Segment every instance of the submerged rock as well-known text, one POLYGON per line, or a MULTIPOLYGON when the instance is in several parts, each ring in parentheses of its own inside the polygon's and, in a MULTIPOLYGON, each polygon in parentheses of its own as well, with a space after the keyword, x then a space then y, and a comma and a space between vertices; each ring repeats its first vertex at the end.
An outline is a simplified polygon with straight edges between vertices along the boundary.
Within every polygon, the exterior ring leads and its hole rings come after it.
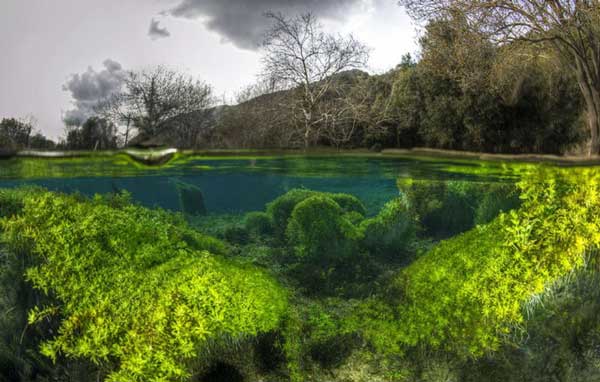
POLYGON ((207 212, 202 191, 201 189, 194 185, 177 180, 174 180, 177 190, 179 199, 180 209, 184 214, 196 216, 202 215, 206 215, 207 212))

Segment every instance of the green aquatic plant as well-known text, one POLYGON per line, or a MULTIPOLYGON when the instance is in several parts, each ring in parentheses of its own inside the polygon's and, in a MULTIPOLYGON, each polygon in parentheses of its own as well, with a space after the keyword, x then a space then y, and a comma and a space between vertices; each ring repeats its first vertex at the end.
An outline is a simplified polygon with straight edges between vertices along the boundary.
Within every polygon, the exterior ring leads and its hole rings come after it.
POLYGON ((478 196, 473 187, 469 182, 426 180, 400 179, 398 185, 412 214, 420 221, 423 234, 438 239, 446 238, 467 230, 474 226, 474 212, 478 196))
POLYGON ((235 225, 231 225, 224 230, 223 234, 223 238, 229 243, 237 245, 244 245, 249 243, 251 238, 249 233, 247 229, 243 226, 235 225))
POLYGON ((430 180, 420 180, 401 178, 397 183, 409 210, 420 222, 421 236, 445 239, 466 231, 478 224, 490 222, 502 211, 506 212, 519 206, 518 192, 513 184, 503 183, 430 180))
POLYGON ((274 231, 273 222, 271 217, 268 213, 264 212, 250 212, 245 215, 244 220, 244 225, 247 231, 251 234, 255 236, 260 237, 268 236, 272 235, 274 231))
POLYGON ((205 354, 214 354, 220 348, 278 327, 287 309, 287 294, 271 277, 253 266, 238 264, 215 255, 224 251, 224 246, 219 241, 189 229, 182 220, 164 212, 129 205, 114 207, 104 197, 86 201, 78 197, 42 192, 24 196, 22 211, 2 221, 3 236, 9 251, 30 260, 33 265, 26 270, 26 277, 36 290, 48 295, 52 303, 37 307, 29 313, 29 325, 39 325, 49 317, 59 321, 59 326, 53 337, 42 344, 41 353, 55 360, 61 357, 89 360, 105 371, 107 381, 166 381, 187 380, 192 372, 191 365, 205 354))
POLYGON ((442 242, 397 275, 392 285, 398 292, 396 312, 399 328, 394 329, 395 340, 407 346, 422 344, 436 348, 442 348, 462 355, 475 356, 498 349, 514 327, 523 324, 522 306, 533 296, 541 292, 550 284, 582 264, 585 250, 600 245, 600 172, 595 169, 559 169, 542 167, 519 182, 522 204, 520 208, 501 215, 487 225, 482 225, 456 237, 442 242))
POLYGON ((518 188, 514 184, 498 183, 490 183, 478 190, 478 204, 474 212, 474 224, 485 224, 490 222, 502 212, 506 212, 518 208, 521 202, 519 196, 518 188))
POLYGON ((41 189, 34 187, 25 187, 27 188, 7 189, 0 189, 0 218, 10 217, 18 213, 23 209, 24 205, 24 199, 28 196, 40 192, 41 189))
POLYGON ((359 227, 362 238, 362 244, 370 254, 391 261, 407 261, 406 257, 414 251, 413 247, 416 240, 416 224, 415 220, 406 207, 405 203, 401 198, 387 203, 375 217, 364 220, 359 227))
POLYGON ((307 261, 325 261, 348 257, 357 252, 356 242, 359 236, 359 232, 353 224, 344 217, 343 210, 333 199, 323 195, 316 195, 308 198, 297 204, 292 212, 287 229, 288 240, 296 246, 298 257, 307 258, 307 261))
POLYGON ((279 197, 267 205, 267 212, 271 217, 276 236, 281 240, 285 241, 285 237, 288 224, 293 211, 297 205, 309 197, 318 196, 325 196, 334 201, 343 212, 356 212, 364 216, 366 209, 362 203, 355 196, 344 194, 335 194, 315 191, 304 189, 294 189, 289 191, 285 194, 279 197))

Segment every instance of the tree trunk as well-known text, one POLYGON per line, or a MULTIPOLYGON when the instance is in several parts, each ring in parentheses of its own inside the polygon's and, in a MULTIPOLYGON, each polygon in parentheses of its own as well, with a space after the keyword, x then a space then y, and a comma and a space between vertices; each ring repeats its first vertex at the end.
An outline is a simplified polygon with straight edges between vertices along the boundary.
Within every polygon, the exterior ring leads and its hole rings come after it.
POLYGON ((310 130, 311 130, 309 121, 305 121, 305 125, 304 142, 304 148, 308 150, 310 138, 310 130))
POLYGON ((312 112, 308 111, 303 111, 304 115, 305 128, 304 133, 304 150, 308 149, 310 143, 310 139, 312 122, 312 112))
POLYGON ((600 105, 587 105, 587 119, 588 127, 590 130, 590 142, 589 155, 591 156, 600 154, 600 142, 599 138, 600 126, 600 116, 598 112, 600 111, 600 105))
POLYGON ((591 156, 600 154, 600 86, 589 80, 584 71, 581 64, 578 60, 576 70, 578 82, 585 102, 586 114, 586 118, 590 135, 590 141, 588 155, 591 156))

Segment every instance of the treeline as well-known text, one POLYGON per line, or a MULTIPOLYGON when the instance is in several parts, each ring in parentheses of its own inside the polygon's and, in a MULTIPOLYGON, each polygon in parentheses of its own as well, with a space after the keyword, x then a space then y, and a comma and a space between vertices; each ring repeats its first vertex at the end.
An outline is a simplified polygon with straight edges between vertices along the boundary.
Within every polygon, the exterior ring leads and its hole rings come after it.
MULTIPOLYGON (((308 148, 317 146, 372 149, 424 147, 497 153, 598 153, 600 146, 598 120, 600 93, 599 85, 600 9, 582 5, 568 10, 559 18, 551 17, 555 9, 547 6, 521 10, 532 17, 521 20, 521 12, 513 15, 520 23, 505 25, 512 11, 493 2, 449 2, 446 8, 435 1, 418 2, 402 1, 413 17, 425 22, 420 39, 420 50, 417 58, 406 55, 396 68, 384 74, 370 75, 364 72, 370 51, 352 36, 327 34, 313 15, 307 14, 289 18, 280 14, 267 14, 270 24, 261 50, 263 68, 258 83, 243 90, 230 105, 218 106, 210 85, 164 67, 124 72, 119 90, 97 104, 90 119, 79 126, 68 126, 61 147, 65 149, 107 149, 126 146, 169 146, 181 148, 308 148), (507 18, 474 21, 484 3, 498 8, 498 14, 506 14, 507 18)), ((12 144, 19 147, 34 147, 29 143, 12 144)))
POLYGON ((53 149, 57 145, 53 141, 45 137, 42 133, 35 130, 33 121, 24 119, 5 118, 0 121, 0 154, 13 152, 18 150, 29 149, 53 149))
MULTIPOLYGON (((407 54, 397 67, 386 74, 372 76, 360 71, 353 70, 337 74, 313 111, 318 121, 311 131, 310 144, 343 148, 425 147, 498 153, 563 153, 585 142, 587 137, 582 118, 582 101, 576 79, 553 52, 541 46, 532 46, 515 42, 504 46, 497 46, 482 35, 472 32, 459 19, 429 22, 420 40, 420 57, 417 61, 407 54)), ((300 106, 303 89, 299 88, 262 95, 227 109, 214 130, 210 144, 214 147, 297 147, 303 145, 304 113, 300 106)))
POLYGON ((499 44, 486 34, 473 28, 467 16, 457 13, 447 17, 433 17, 422 30, 419 58, 406 55, 396 67, 385 74, 370 75, 363 70, 367 63, 369 50, 352 36, 328 35, 313 15, 307 14, 290 18, 277 14, 266 15, 271 23, 261 50, 263 69, 257 83, 241 91, 230 105, 218 106, 210 85, 164 67, 126 72, 120 91, 99 103, 92 118, 82 125, 68 128, 64 144, 67 149, 105 149, 131 145, 147 147, 164 146, 193 149, 204 148, 299 148, 322 147, 371 149, 424 147, 497 153, 552 153, 581 152, 590 139, 590 130, 586 128, 583 98, 576 73, 568 68, 563 57, 550 46, 517 40, 499 44))
POLYGON ((5 118, 0 121, 0 151, 9 154, 22 150, 98 150, 115 149, 123 145, 118 136, 118 126, 106 119, 98 117, 90 117, 81 127, 71 127, 66 130, 65 137, 57 142, 50 139, 45 136, 34 127, 35 123, 24 119, 9 118, 5 118))

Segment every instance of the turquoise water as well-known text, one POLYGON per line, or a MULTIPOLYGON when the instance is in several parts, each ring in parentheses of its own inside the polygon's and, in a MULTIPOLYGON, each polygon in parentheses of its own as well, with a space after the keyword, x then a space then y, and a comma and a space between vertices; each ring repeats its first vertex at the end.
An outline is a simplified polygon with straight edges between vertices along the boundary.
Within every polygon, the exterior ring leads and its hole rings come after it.
POLYGON ((0 188, 33 185, 41 186, 50 190, 71 193, 78 192, 88 196, 98 193, 104 194, 124 190, 130 192, 134 200, 147 207, 159 207, 174 211, 182 211, 178 185, 185 184, 197 187, 201 191, 208 214, 239 213, 263 209, 266 203, 294 188, 305 188, 320 191, 349 193, 357 197, 366 205, 369 214, 374 214, 388 201, 398 196, 397 179, 402 178, 433 180, 445 180, 499 182, 512 182, 519 178, 517 168, 500 163, 393 158, 360 156, 326 157, 295 157, 256 157, 242 158, 212 157, 192 157, 174 161, 166 166, 156 167, 140 166, 130 161, 115 162, 108 158, 81 161, 44 159, 11 160, 4 166, 0 166, 0 188), (22 161, 38 161, 37 166, 23 165, 22 161))

